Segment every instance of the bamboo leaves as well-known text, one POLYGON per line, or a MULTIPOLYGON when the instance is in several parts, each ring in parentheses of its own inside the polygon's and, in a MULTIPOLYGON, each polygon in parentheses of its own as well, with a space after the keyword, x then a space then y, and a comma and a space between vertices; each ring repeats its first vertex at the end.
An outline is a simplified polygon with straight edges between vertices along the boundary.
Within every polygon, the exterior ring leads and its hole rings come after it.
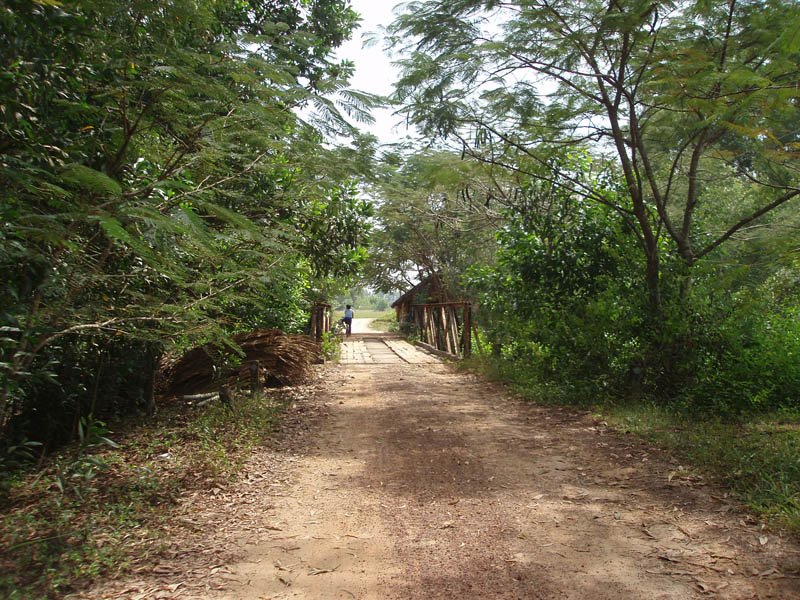
POLYGON ((66 366, 59 367, 64 390, 36 391, 25 383, 55 355, 72 352, 72 362, 92 374, 98 360, 86 350, 85 340, 105 338, 102 346, 111 349, 156 338, 180 346, 258 326, 300 330, 314 262, 317 276, 325 279, 346 256, 360 255, 368 224, 349 219, 363 209, 354 194, 340 194, 352 184, 343 164, 320 163, 323 134, 297 119, 295 108, 315 102, 318 90, 342 95, 339 100, 318 99, 333 130, 353 131, 340 111, 364 122, 372 97, 346 90, 347 68, 329 62, 328 53, 351 33, 356 18, 344 0, 309 4, 308 11, 291 1, 247 4, 188 0, 142 2, 71 2, 58 7, 13 0, 0 18, 0 217, 0 270, 10 289, 0 294, 0 326, 26 324, 13 343, 0 341, 0 362, 10 365, 0 377, 0 437, 12 402, 56 404, 53 415, 73 401, 77 412, 88 384, 66 366), (312 212, 312 207, 331 198, 340 198, 324 216, 312 212), (326 219, 338 224, 329 237, 326 219))
POLYGON ((61 174, 62 181, 75 187, 81 192, 90 194, 101 197, 108 196, 116 197, 122 195, 122 189, 119 183, 104 173, 80 164, 70 164, 65 167, 61 174))

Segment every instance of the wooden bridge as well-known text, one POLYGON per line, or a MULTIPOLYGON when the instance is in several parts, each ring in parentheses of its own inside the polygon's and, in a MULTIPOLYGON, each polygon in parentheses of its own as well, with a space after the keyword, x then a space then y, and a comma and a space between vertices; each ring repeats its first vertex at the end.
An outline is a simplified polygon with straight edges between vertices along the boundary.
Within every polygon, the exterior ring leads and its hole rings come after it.
POLYGON ((370 333, 366 334, 355 334, 344 340, 341 346, 340 359, 340 364, 422 364, 439 363, 439 359, 421 350, 396 335, 384 333, 370 333))

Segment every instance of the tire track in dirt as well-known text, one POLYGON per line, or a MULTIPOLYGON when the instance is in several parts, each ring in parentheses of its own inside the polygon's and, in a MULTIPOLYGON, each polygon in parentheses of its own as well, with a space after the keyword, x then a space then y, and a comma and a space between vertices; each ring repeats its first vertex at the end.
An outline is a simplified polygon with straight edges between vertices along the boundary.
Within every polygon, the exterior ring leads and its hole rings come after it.
POLYGON ((447 365, 398 364, 340 365, 329 378, 324 398, 331 407, 330 417, 320 424, 315 445, 296 468, 292 496, 278 516, 302 568, 299 576, 280 583, 283 558, 264 547, 253 548, 261 566, 248 574, 250 584, 229 590, 226 598, 566 598, 575 599, 798 598, 798 547, 771 534, 763 544, 764 533, 717 491, 690 478, 670 478, 677 468, 643 443, 612 432, 583 413, 563 409, 538 407, 509 398, 503 389, 453 371, 447 365), (348 561, 333 552, 348 538, 353 560, 348 561), (312 575, 315 564, 337 566, 333 571, 312 575), (319 519, 312 531, 307 524, 310 516, 319 519))
POLYGON ((634 437, 612 432, 584 412, 532 405, 510 397, 503 388, 460 373, 394 338, 374 361, 363 339, 353 336, 343 353, 349 363, 322 367, 319 381, 297 392, 297 400, 283 418, 282 433, 253 455, 237 483, 186 497, 165 541, 168 551, 157 566, 138 568, 132 579, 107 582, 79 598, 218 598, 242 600, 287 599, 514 599, 569 600, 800 599, 800 545, 763 529, 720 491, 634 437))

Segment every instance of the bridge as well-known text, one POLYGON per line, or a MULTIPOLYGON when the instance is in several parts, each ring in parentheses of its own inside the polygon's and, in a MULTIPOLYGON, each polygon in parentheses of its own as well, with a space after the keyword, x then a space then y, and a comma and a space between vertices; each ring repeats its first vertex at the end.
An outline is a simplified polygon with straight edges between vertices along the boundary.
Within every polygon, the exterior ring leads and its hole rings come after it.
POLYGON ((353 334, 342 343, 339 364, 424 364, 439 363, 439 359, 423 351, 396 335, 385 333, 369 333, 353 334))

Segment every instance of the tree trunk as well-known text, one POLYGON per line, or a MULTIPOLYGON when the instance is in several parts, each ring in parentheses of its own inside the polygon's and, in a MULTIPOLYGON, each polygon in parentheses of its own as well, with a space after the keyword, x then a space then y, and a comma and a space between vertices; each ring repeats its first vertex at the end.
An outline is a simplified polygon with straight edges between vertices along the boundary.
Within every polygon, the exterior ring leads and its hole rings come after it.
POLYGON ((660 274, 660 258, 657 247, 646 249, 647 260, 646 273, 646 282, 650 312, 657 322, 660 320, 662 315, 662 304, 660 274))

